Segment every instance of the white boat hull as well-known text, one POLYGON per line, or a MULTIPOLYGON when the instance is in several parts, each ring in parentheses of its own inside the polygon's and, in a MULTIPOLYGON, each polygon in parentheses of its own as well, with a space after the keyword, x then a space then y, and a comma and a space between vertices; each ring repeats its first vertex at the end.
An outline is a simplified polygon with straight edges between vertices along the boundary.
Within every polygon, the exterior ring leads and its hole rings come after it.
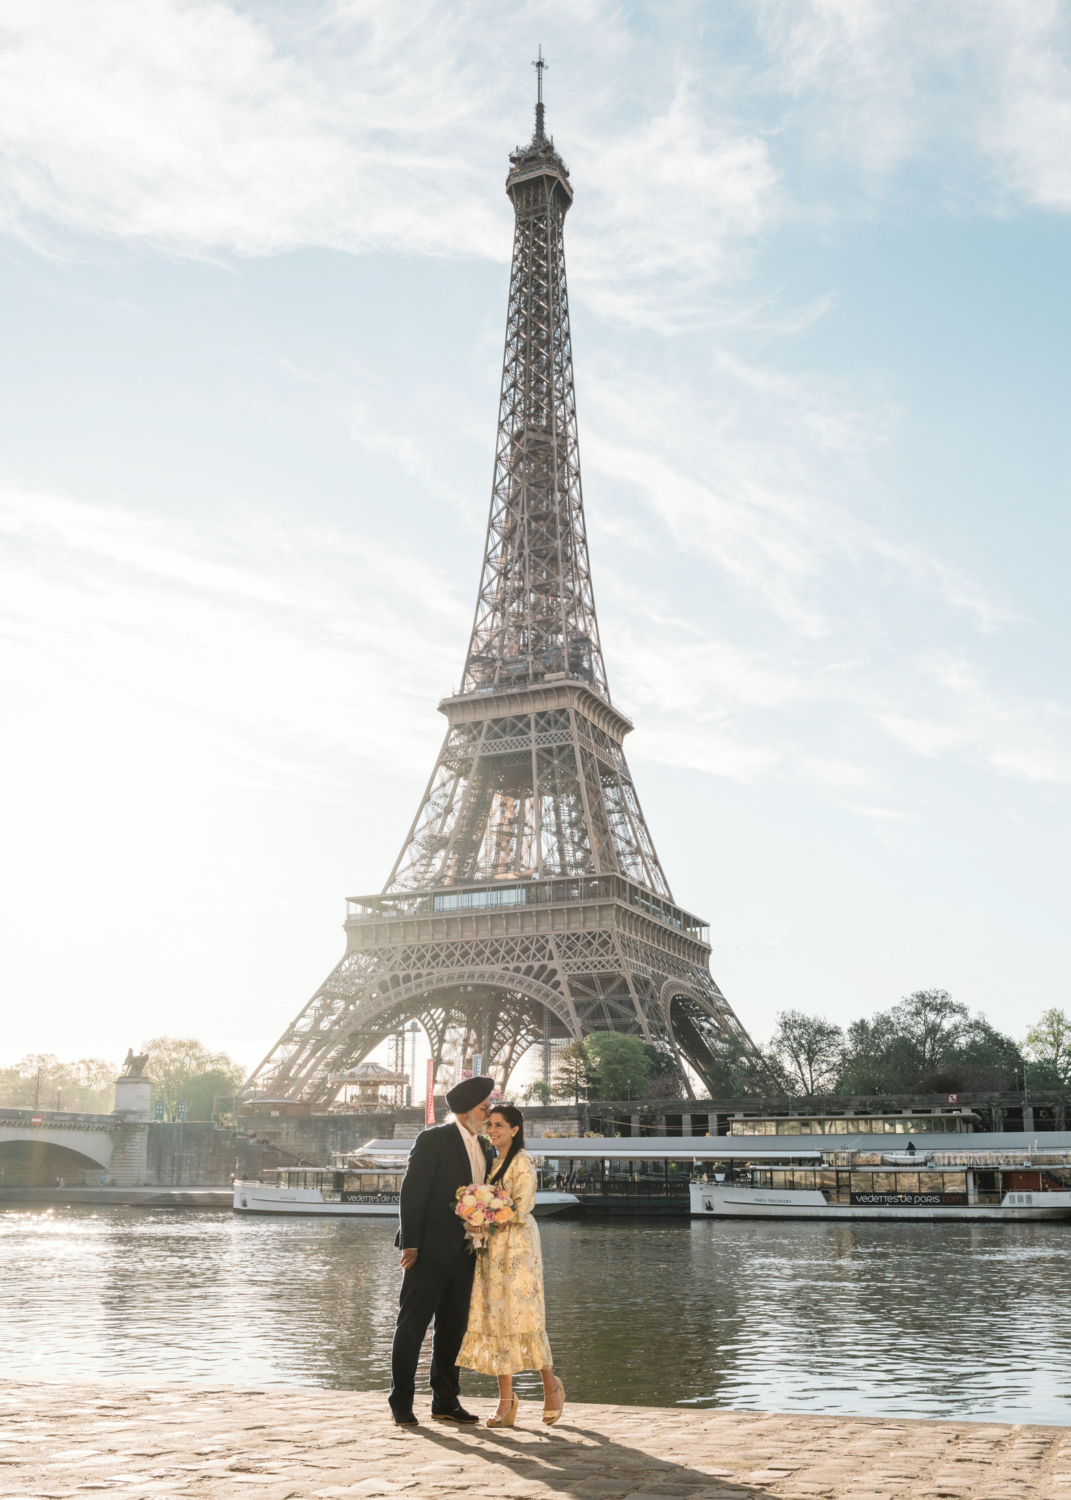
POLYGON ((741 1185, 692 1183, 691 1188, 691 1215, 697 1217, 833 1220, 874 1220, 897 1221, 972 1220, 1007 1221, 1071 1219, 1071 1193, 1053 1192, 1007 1192, 999 1204, 894 1204, 876 1205, 829 1203, 821 1191, 760 1189, 741 1185))
MULTIPOLYGON (((342 1201, 325 1198, 321 1190, 313 1188, 281 1188, 253 1182, 237 1182, 234 1187, 233 1209, 238 1213, 328 1217, 373 1217, 398 1219, 397 1195, 369 1195, 366 1201, 342 1201)), ((538 1192, 533 1211, 534 1217, 546 1217, 580 1205, 579 1200, 574 1194, 558 1192, 538 1192)))

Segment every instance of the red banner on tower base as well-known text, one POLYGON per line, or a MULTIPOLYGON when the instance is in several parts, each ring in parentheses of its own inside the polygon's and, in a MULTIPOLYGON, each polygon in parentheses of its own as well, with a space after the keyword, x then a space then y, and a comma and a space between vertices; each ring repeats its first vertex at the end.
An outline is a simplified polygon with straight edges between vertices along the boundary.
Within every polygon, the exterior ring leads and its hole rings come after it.
POLYGON ((434 1100, 434 1077, 435 1071, 433 1058, 428 1057, 427 1066, 426 1093, 425 1125, 434 1125, 435 1121, 434 1100))

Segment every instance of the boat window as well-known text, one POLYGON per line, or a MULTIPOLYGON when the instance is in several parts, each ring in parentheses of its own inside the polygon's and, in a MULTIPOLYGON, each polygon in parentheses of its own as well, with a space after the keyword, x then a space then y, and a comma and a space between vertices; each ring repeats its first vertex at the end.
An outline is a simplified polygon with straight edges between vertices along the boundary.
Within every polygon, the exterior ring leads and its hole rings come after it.
POLYGON ((948 1192, 966 1192, 966 1172, 947 1172, 943 1174, 943 1191, 948 1192))
POLYGON ((902 1194, 906 1193, 915 1194, 920 1192, 919 1173, 915 1172, 897 1172, 896 1177, 896 1191, 902 1194))
POLYGON ((871 1191, 878 1193, 894 1193, 896 1189, 896 1177, 894 1173, 886 1172, 873 1172, 871 1176, 871 1191))
POLYGON ((943 1188, 943 1173, 923 1171, 919 1173, 920 1191, 928 1193, 940 1193, 943 1188))

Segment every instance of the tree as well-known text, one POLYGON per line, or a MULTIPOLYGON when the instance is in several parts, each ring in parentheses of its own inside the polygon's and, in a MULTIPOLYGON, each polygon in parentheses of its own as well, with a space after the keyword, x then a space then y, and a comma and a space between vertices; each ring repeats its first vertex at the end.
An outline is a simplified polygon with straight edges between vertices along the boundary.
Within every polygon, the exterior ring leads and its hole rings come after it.
POLYGON ((842 1029, 824 1018, 809 1016, 799 1010, 789 1010, 778 1013, 776 1030, 770 1044, 770 1051, 781 1063, 802 1093, 809 1097, 832 1091, 843 1063, 845 1037, 842 1029))
POLYGON ((577 1102, 582 1097, 586 1097, 594 1082, 589 1061, 583 1042, 574 1040, 561 1052, 554 1075, 554 1092, 559 1099, 572 1099, 577 1102))
MULTIPOLYGON (((1071 1085, 1071 1020, 1064 1010, 1054 1007, 1047 1010, 1027 1031, 1022 1050, 1039 1071, 1043 1069, 1056 1083, 1048 1086, 1061 1087, 1071 1085)), ((1036 1087, 1045 1087, 1044 1083, 1034 1083, 1034 1069, 1031 1069, 1031 1083, 1036 1087)))
POLYGON ((178 1100, 186 1099, 186 1118, 208 1120, 213 1116, 213 1095, 233 1093, 244 1080, 245 1070, 225 1053, 209 1051, 198 1039, 161 1036, 143 1043, 141 1050, 150 1054, 146 1074, 153 1082, 152 1101, 163 1100, 167 1118, 175 1120, 178 1100))
POLYGON ((914 991, 891 1010, 891 1016, 900 1035, 913 1041, 920 1070, 925 1071, 940 1066, 963 1038, 970 1021, 968 1006, 953 1000, 948 991, 940 989, 914 991))
POLYGON ((1015 1042, 991 1026, 982 1014, 972 1017, 965 1005, 954 1001, 946 990, 915 991, 889 1010, 852 1023, 847 1029, 843 1068, 836 1086, 839 1092, 849 1094, 891 1094, 911 1092, 959 1092, 968 1089, 996 1090, 1015 1087, 1015 1075, 1023 1061, 1015 1042))
POLYGON ((651 1064, 642 1041, 639 1037, 617 1032, 594 1032, 585 1039, 584 1050, 588 1059, 597 1097, 612 1100, 643 1097, 646 1091, 646 1083, 651 1064))
POLYGON ((114 1109, 114 1082, 119 1070, 116 1065, 97 1058, 84 1058, 71 1063, 63 1063, 54 1054, 30 1054, 12 1067, 0 1071, 0 1106, 14 1108, 60 1109, 66 1112, 109 1113, 114 1109))
POLYGON ((542 1080, 537 1080, 528 1085, 522 1097, 527 1104, 536 1101, 542 1106, 548 1106, 551 1101, 553 1091, 550 1085, 542 1080))
POLYGON ((646 1085, 646 1093, 649 1098, 668 1099, 680 1099, 685 1095, 684 1081, 679 1061, 668 1049, 652 1044, 645 1044, 643 1048, 649 1063, 649 1069, 646 1085))
POLYGON ((776 1059, 750 1048, 736 1036, 721 1036, 710 1039, 702 1072, 703 1080, 710 1091, 712 1097, 735 1098, 750 1094, 770 1094, 782 1086, 780 1067, 776 1059))

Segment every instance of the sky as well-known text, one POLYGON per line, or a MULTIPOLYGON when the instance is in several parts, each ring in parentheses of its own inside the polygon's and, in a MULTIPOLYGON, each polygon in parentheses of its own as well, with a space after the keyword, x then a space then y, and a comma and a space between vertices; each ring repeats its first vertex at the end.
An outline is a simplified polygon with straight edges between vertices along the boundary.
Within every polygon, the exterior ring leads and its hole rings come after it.
POLYGON ((342 956, 344 897, 382 888, 414 814, 446 727, 435 706, 461 679, 489 501, 512 230, 507 152, 531 134, 536 46, 547 56, 546 118, 576 191, 566 233, 582 464, 597 608, 613 699, 636 722, 625 748, 674 899, 711 922, 712 971, 751 1034, 765 1040, 786 1007, 848 1023, 922 987, 942 987, 1013 1035, 1069 995, 1068 847, 1071 716, 1068 658, 1071 4, 998 0, 936 7, 913 0, 373 4, 210 0, 9 0, 0 17, 0 380, 0 751, 3 781, 0 1063, 34 1052, 114 1058, 155 1034, 191 1035, 254 1065, 342 956))

